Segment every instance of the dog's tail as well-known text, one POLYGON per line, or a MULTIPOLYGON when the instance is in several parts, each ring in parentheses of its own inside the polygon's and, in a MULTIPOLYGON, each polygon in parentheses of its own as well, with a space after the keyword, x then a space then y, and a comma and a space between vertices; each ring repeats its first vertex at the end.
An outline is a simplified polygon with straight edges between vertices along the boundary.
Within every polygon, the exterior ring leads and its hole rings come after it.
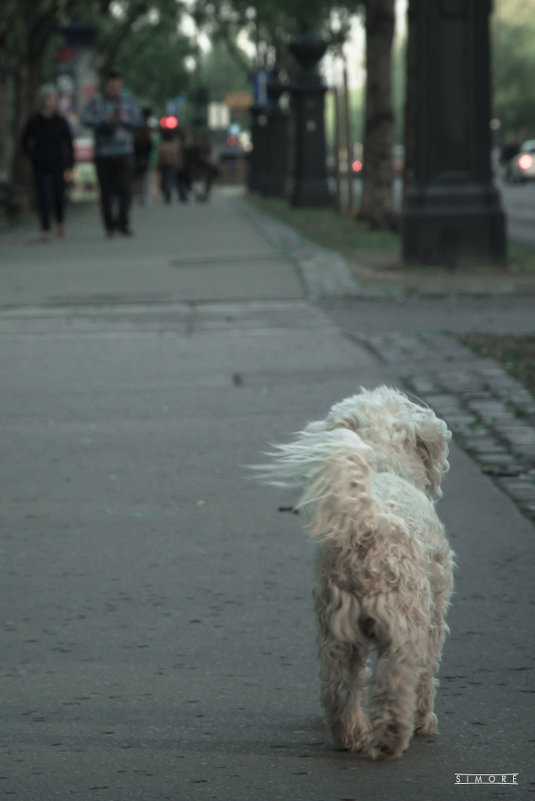
POLYGON ((295 440, 289 444, 277 446, 275 451, 269 454, 273 460, 271 464, 258 467, 261 479, 273 485, 300 487, 304 490, 296 508, 310 507, 312 513, 309 528, 311 536, 323 540, 338 540, 348 533, 349 528, 355 531, 355 522, 358 518, 360 529, 368 516, 372 517, 375 506, 372 489, 371 474, 372 449, 362 441, 356 433, 346 428, 339 428, 331 430, 316 430, 312 426, 298 434, 295 440))

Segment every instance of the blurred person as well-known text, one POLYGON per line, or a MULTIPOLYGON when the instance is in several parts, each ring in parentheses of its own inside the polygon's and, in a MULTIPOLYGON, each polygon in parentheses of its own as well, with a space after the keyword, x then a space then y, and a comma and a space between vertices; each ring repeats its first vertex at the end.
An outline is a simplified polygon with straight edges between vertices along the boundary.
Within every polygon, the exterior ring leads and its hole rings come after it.
POLYGON ((178 131, 162 129, 157 158, 157 166, 160 176, 160 188, 166 203, 170 203, 174 188, 178 193, 181 202, 187 202, 188 184, 184 168, 184 142, 183 133, 178 131))
POLYGON ((190 142, 187 147, 187 165, 186 169, 191 183, 198 182, 201 184, 201 191, 194 194, 198 202, 205 202, 209 199, 212 183, 219 174, 219 170, 211 159, 211 154, 212 146, 209 132, 197 126, 193 131, 190 142))
POLYGON ((41 241, 48 242, 51 238, 51 210, 53 210, 57 225, 58 236, 62 238, 66 235, 65 222, 65 197, 66 182, 71 181, 74 157, 71 131, 65 119, 58 112, 58 96, 54 84, 45 84, 38 92, 38 110, 29 119, 22 133, 21 142, 22 148, 33 164, 37 204, 41 227, 41 241))
POLYGON ((86 106, 82 119, 84 124, 94 129, 95 137, 95 164, 100 187, 100 197, 102 216, 107 236, 112 237, 116 230, 128 237, 133 234, 129 219, 132 196, 134 145, 133 130, 143 124, 143 117, 138 104, 134 97, 123 90, 122 76, 117 70, 112 70, 105 76, 103 90, 94 95, 86 106))
POLYGON ((179 139, 181 150, 181 154, 180 163, 177 174, 177 182, 179 197, 182 202, 186 202, 188 199, 188 195, 192 188, 190 177, 187 170, 186 155, 187 146, 190 139, 190 134, 188 129, 181 125, 177 130, 177 134, 179 139))
POLYGON ((150 109, 143 109, 143 124, 133 129, 134 145, 134 161, 133 178, 134 192, 141 205, 145 203, 146 193, 147 173, 148 173, 153 146, 152 134, 148 122, 151 113, 150 109))

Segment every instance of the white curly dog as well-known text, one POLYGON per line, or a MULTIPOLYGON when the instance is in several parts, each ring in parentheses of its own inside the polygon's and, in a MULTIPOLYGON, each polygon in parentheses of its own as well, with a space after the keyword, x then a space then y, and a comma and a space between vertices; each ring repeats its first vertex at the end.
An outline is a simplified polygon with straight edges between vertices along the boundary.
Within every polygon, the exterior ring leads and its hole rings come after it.
POLYGON ((380 387, 371 391, 364 390, 332 407, 325 420, 311 423, 290 444, 279 446, 270 455, 275 461, 263 469, 262 477, 270 483, 305 488, 297 507, 310 508, 309 534, 319 541, 318 576, 314 595, 317 620, 322 702, 335 744, 342 749, 363 752, 376 760, 397 757, 407 748, 414 733, 428 735, 436 731, 437 718, 433 711, 437 668, 446 631, 445 616, 452 587, 453 556, 434 508, 433 497, 441 497, 440 479, 449 468, 447 459, 450 434, 445 422, 395 389, 380 387), (371 652, 377 653, 374 666, 366 669, 371 652))

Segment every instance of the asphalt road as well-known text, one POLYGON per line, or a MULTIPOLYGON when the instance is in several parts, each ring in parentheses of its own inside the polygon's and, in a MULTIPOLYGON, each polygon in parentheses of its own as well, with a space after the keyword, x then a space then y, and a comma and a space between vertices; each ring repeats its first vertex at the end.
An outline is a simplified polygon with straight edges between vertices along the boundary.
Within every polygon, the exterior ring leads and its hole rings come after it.
POLYGON ((102 244, 98 225, 90 218, 73 221, 67 243, 53 243, 49 251, 23 240, 1 250, 0 287, 10 303, 0 311, 2 543, 1 643, 3 699, 1 714, 0 797, 29 801, 132 801, 443 801, 456 798, 533 800, 533 526, 454 443, 440 512, 457 555, 456 591, 449 619, 452 631, 445 648, 437 706, 441 734, 417 740, 400 760, 378 764, 334 750, 321 719, 311 597, 314 549, 301 532, 299 517, 279 510, 293 503, 293 493, 257 485, 242 466, 259 461, 270 442, 280 441, 359 386, 398 381, 398 366, 384 364, 349 335, 360 326, 391 331, 396 319, 407 330, 422 330, 440 307, 460 331, 498 316, 503 327, 528 326, 529 309, 523 299, 443 302, 326 301, 320 306, 309 301, 291 251, 282 257, 231 199, 217 196, 210 208, 147 209, 136 240, 102 244), (518 773, 518 786, 457 787, 456 773, 518 773), (191 302, 166 301, 173 283, 191 294, 191 302), (202 224, 202 255, 193 244, 202 224), (171 264, 180 250, 184 274, 171 264))
POLYGON ((503 204, 507 214, 507 233, 511 242, 535 248, 535 180, 521 184, 513 184, 501 183, 500 188, 503 200, 503 204))

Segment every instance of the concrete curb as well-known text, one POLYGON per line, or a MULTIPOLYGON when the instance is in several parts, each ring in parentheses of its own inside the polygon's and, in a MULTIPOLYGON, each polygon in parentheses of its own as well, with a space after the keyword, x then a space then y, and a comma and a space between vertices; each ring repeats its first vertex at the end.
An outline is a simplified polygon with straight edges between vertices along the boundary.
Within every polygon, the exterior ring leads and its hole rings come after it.
POLYGON ((379 300, 417 296, 435 298, 462 296, 473 297, 495 297, 521 295, 535 295, 535 275, 508 277, 489 274, 480 277, 455 275, 440 277, 425 276, 420 280, 417 272, 409 273, 404 286, 387 280, 360 281, 343 255, 337 252, 326 250, 307 240, 299 233, 286 224, 249 204, 245 196, 235 200, 246 217, 274 247, 286 253, 290 251, 298 266, 310 300, 346 297, 379 300))
POLYGON ((292 228, 248 204, 245 199, 236 199, 237 206, 247 218, 273 247, 287 254, 290 253, 297 266, 306 290, 306 297, 311 300, 346 297, 359 297, 362 293, 362 288, 355 278, 346 260, 341 254, 323 249, 308 241, 292 228))

